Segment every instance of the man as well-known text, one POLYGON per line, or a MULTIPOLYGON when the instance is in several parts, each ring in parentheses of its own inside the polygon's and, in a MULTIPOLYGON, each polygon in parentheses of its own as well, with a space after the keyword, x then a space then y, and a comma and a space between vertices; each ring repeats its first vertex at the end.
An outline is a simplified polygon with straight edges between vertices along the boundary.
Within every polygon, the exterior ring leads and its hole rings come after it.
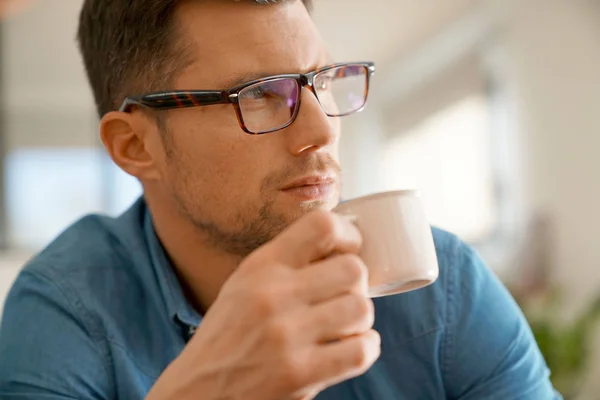
POLYGON ((370 63, 332 64, 304 3, 299 0, 259 5, 252 1, 202 0, 134 0, 126 1, 86 0, 81 15, 78 38, 101 118, 101 140, 116 164, 142 182, 145 196, 118 220, 93 215, 77 222, 25 267, 7 299, 0 337, 0 398, 5 399, 312 399, 547 399, 557 397, 548 381, 548 371, 526 323, 513 300, 470 248, 451 235, 434 229, 441 272, 438 282, 424 290, 370 301, 367 297, 367 269, 358 256, 362 237, 352 223, 329 212, 339 201, 338 143, 340 135, 339 117, 359 110, 365 105, 368 81, 375 67, 370 63))

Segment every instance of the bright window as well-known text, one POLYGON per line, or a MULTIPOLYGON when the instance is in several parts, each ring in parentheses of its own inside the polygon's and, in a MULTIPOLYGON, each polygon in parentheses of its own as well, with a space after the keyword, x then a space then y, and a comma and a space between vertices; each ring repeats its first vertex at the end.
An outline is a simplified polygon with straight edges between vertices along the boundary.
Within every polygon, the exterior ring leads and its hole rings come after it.
POLYGON ((458 101, 430 116, 406 132, 400 132, 387 143, 381 168, 383 178, 386 189, 416 188, 421 191, 424 204, 431 223, 457 234, 467 241, 477 241, 483 239, 495 229, 497 217, 497 208, 494 190, 491 156, 490 118, 489 103, 484 96, 474 95, 458 101))
POLYGON ((10 248, 36 250, 45 246, 66 227, 79 218, 89 213, 104 213, 116 215, 125 210, 141 193, 140 185, 136 180, 123 172, 113 165, 103 149, 90 147, 56 148, 22 148, 11 152, 6 158, 5 171, 5 182, 8 222, 8 239, 10 248))

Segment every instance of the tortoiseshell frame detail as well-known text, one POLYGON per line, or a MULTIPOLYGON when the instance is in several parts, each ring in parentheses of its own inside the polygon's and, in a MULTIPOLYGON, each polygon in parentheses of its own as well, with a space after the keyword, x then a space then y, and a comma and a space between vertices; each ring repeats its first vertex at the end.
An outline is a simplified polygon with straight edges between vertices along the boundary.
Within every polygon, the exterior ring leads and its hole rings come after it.
MULTIPOLYGON (((298 82, 299 88, 308 87, 318 100, 313 84, 315 77, 319 74, 337 68, 351 66, 360 66, 365 68, 367 72, 367 80, 365 88, 365 105, 368 97, 370 79, 375 71, 375 64, 371 62, 353 62, 351 63, 342 63, 330 65, 305 74, 289 74, 277 75, 254 80, 226 90, 182 90, 167 92, 159 92, 126 98, 118 110, 122 112, 130 112, 133 106, 142 106, 154 109, 163 110, 231 103, 234 107, 240 127, 248 134, 265 134, 286 128, 294 122, 297 116, 301 100, 300 93, 298 97, 298 101, 293 115, 288 123, 275 129, 258 133, 248 130, 244 122, 238 99, 239 92, 248 87, 260 83, 286 78, 294 79, 298 82)), ((362 111, 364 106, 359 109, 345 114, 335 115, 327 115, 331 117, 339 117, 362 111)))

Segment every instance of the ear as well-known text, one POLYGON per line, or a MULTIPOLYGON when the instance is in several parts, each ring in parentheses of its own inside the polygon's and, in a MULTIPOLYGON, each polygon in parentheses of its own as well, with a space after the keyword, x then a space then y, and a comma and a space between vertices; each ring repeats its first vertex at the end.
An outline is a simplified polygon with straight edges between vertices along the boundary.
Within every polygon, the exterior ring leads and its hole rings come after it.
POLYGON ((164 151, 156 125, 146 117, 138 113, 132 114, 114 111, 108 113, 102 118, 100 126, 101 139, 112 160, 125 172, 143 181, 158 180, 161 176, 161 166, 164 160, 164 151))

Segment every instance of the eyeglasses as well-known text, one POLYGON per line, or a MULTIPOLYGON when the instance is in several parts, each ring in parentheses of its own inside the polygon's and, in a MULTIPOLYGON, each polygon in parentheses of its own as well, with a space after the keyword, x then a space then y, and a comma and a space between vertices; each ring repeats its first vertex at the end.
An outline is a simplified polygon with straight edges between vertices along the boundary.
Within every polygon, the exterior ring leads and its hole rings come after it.
POLYGON ((330 65, 305 74, 292 74, 278 75, 256 80, 225 90, 188 90, 154 93, 126 98, 120 108, 120 112, 130 112, 133 106, 141 106, 159 110, 204 106, 230 103, 234 106, 240 126, 247 134, 264 134, 283 129, 291 125, 297 117, 300 108, 302 87, 308 87, 314 94, 326 115, 330 117, 340 117, 362 111, 365 107, 368 95, 370 78, 375 73, 375 65, 371 62, 357 62, 330 65))

